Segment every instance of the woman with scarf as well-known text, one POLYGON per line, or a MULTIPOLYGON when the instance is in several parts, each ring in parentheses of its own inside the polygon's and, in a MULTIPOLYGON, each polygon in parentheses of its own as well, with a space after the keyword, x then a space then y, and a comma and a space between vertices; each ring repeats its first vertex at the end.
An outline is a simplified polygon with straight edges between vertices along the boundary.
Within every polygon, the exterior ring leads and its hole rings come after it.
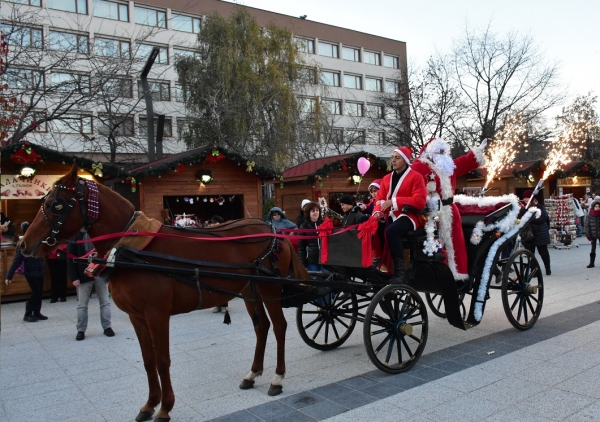
POLYGON ((589 212, 585 219, 585 234, 588 239, 591 243, 590 263, 586 268, 593 268, 595 263, 596 251, 596 242, 598 239, 600 243, 600 196, 596 196, 590 205, 589 212))
MULTIPOLYGON (((321 271, 322 268, 320 262, 320 249, 321 251, 320 239, 316 238, 317 239, 301 239, 298 243, 298 256, 302 262, 309 271, 321 271)), ((314 202, 310 202, 304 206, 305 221, 300 227, 300 229, 316 229, 323 221, 321 214, 321 210, 318 204, 314 202)), ((302 232, 298 234, 301 236, 318 236, 318 231, 313 232, 302 232)))

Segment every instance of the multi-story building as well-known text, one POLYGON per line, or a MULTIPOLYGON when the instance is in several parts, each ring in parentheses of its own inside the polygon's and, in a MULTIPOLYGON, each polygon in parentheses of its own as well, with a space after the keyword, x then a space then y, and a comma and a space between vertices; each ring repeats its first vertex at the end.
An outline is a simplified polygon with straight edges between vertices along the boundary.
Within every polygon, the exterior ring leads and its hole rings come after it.
MULTIPOLYGON (((180 137, 185 123, 185 108, 173 63, 177 55, 193 55, 195 43, 204 19, 213 12, 227 17, 238 5, 218 0, 153 0, 133 1, 111 0, 4 0, 1 5, 3 27, 20 27, 19 45, 10 48, 27 48, 29 58, 35 49, 66 53, 18 63, 19 74, 7 72, 10 87, 26 84, 20 79, 27 72, 30 81, 40 81, 44 87, 63 85, 61 102, 69 93, 74 103, 66 115, 41 125, 30 136, 36 142, 73 152, 106 150, 105 140, 110 134, 120 153, 128 152, 127 143, 140 145, 144 142, 146 119, 144 102, 139 87, 139 72, 153 46, 160 47, 160 52, 149 74, 154 102, 154 111, 165 115, 164 149, 165 153, 182 151, 186 148, 180 137), (93 80, 103 74, 102 92, 112 94, 102 101, 90 99, 95 95, 93 80), (125 115, 122 121, 115 122, 115 116, 125 115), (61 57, 62 63, 48 63, 61 57)), ((253 8, 245 8, 262 26, 270 22, 291 29, 300 43, 307 59, 318 65, 321 83, 328 88, 319 94, 320 98, 308 97, 303 99, 308 113, 314 101, 320 101, 327 109, 337 142, 339 153, 364 149, 377 155, 389 156, 389 144, 395 144, 394 134, 375 128, 372 119, 397 118, 402 116, 390 116, 378 101, 383 93, 400 94, 402 83, 406 77, 406 43, 333 26, 253 8)), ((38 105, 40 117, 54 106, 44 99, 38 105)))

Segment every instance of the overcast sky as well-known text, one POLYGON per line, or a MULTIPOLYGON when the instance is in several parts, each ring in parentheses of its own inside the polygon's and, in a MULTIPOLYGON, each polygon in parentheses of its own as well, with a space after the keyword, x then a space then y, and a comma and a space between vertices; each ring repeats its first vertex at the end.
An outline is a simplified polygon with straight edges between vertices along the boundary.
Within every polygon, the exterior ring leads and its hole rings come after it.
POLYGON ((307 20, 343 27, 406 42, 409 63, 422 64, 435 50, 448 52, 452 39, 462 37, 466 21, 472 27, 485 27, 490 21, 493 31, 501 35, 511 30, 532 35, 547 59, 559 61, 561 82, 568 87, 571 97, 593 91, 595 95, 600 95, 600 0, 506 0, 502 1, 464 0, 427 1, 423 0, 240 0, 231 2, 293 16, 307 15, 307 20))

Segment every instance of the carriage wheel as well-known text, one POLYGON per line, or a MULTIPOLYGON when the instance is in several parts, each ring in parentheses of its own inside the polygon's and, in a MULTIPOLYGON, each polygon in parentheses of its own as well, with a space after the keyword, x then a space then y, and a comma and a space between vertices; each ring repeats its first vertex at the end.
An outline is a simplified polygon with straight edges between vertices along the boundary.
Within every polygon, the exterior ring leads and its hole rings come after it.
POLYGON ((325 351, 334 349, 342 345, 349 337, 355 328, 358 312, 358 304, 356 294, 352 293, 346 293, 341 292, 333 292, 321 298, 302 305, 297 308, 296 317, 297 327, 300 335, 306 344, 316 349, 325 351))
POLYGON ((406 371, 416 364, 426 345, 428 330, 427 310, 419 294, 409 286, 402 284, 384 286, 374 297, 366 312, 363 330, 364 340, 367 353, 370 359, 376 367, 385 372, 395 374, 406 371))
MULTIPOLYGON (((441 294, 434 294, 426 293, 425 298, 430 310, 437 316, 441 318, 447 318, 445 311, 445 306, 443 298, 441 294)), ((461 314, 464 321, 466 318, 466 308, 464 304, 464 299, 465 295, 464 293, 459 296, 459 300, 461 309, 461 314)))
POLYGON ((536 322, 541 312, 544 294, 542 273, 538 262, 531 252, 524 249, 515 251, 509 258, 503 274, 502 287, 502 300, 505 313, 510 323, 516 328, 520 330, 526 330, 532 327, 536 322), (511 268, 514 272, 510 273, 511 268))

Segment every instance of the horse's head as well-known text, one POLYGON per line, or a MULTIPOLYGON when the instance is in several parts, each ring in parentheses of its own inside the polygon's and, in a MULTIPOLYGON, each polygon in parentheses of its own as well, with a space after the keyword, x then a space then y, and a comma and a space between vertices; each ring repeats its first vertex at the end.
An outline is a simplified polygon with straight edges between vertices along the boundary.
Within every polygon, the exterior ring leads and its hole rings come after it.
POLYGON ((70 172, 58 180, 50 192, 41 199, 42 203, 41 207, 20 243, 21 248, 24 255, 42 257, 60 240, 70 239, 81 228, 88 224, 86 212, 89 206, 87 196, 86 181, 78 177, 77 167, 73 166, 70 172))

